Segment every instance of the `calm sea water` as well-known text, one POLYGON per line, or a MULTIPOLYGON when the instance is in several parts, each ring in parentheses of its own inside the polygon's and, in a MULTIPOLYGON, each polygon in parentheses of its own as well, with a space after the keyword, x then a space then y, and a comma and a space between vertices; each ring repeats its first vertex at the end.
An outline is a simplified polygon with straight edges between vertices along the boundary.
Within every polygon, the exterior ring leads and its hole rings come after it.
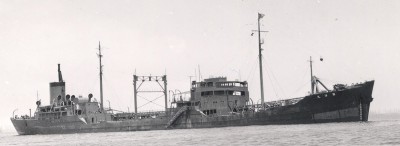
POLYGON ((128 132, 101 133, 70 134, 58 135, 39 135, 19 136, 15 133, 0 133, 0 145, 68 145, 126 145, 400 145, 400 120, 381 120, 379 121, 340 123, 312 124, 284 125, 248 126, 240 127, 211 128, 203 129, 164 130, 154 131, 128 132))

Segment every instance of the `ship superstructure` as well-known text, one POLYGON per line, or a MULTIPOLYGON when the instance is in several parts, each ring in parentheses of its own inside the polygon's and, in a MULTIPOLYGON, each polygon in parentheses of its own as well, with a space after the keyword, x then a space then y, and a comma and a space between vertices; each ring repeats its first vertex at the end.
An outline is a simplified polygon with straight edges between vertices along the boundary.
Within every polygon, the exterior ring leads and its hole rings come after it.
POLYGON ((213 78, 206 79, 202 82, 198 82, 194 81, 192 82, 191 95, 192 98, 190 99, 191 103, 197 107, 201 111, 207 115, 219 114, 217 115, 228 115, 229 113, 242 111, 247 108, 247 105, 249 101, 249 95, 247 82, 233 81, 227 81, 227 77, 219 77, 213 78))

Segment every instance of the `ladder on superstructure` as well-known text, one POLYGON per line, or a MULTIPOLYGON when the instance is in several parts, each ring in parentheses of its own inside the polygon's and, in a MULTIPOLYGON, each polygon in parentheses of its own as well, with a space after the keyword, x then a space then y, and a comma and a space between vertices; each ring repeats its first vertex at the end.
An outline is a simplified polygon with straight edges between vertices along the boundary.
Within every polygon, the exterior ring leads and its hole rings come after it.
POLYGON ((170 119, 171 120, 167 123, 166 128, 172 127, 171 126, 178 118, 179 117, 186 111, 188 110, 188 106, 183 106, 183 107, 179 109, 179 111, 170 119))

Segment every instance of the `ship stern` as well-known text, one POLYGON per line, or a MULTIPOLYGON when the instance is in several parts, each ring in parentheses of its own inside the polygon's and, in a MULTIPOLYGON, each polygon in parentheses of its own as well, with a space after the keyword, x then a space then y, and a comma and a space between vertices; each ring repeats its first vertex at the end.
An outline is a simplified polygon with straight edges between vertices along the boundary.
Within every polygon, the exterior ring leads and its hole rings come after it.
POLYGON ((34 133, 28 125, 28 120, 26 119, 16 119, 12 118, 10 119, 14 127, 19 135, 30 135, 34 134, 34 133))

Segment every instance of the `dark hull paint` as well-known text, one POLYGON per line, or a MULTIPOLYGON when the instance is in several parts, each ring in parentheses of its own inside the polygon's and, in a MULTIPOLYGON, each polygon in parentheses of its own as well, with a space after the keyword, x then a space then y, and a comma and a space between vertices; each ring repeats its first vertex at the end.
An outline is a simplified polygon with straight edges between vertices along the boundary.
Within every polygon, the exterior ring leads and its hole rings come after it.
MULTIPOLYGON (((195 110, 191 108, 180 116, 172 126, 172 129, 207 128, 234 126, 262 125, 277 124, 303 124, 314 123, 337 122, 368 121, 369 107, 372 100, 372 92, 374 81, 369 81, 349 89, 311 95, 305 97, 297 103, 292 105, 276 107, 256 112, 250 111, 239 113, 235 115, 217 116, 203 116, 195 110)), ((44 134, 88 133, 97 132, 143 131, 150 130, 164 130, 169 120, 167 117, 160 117, 153 119, 130 120, 120 121, 109 121, 90 124, 83 123, 77 116, 72 116, 67 119, 63 119, 56 121, 28 119, 11 119, 19 135, 44 134)))

